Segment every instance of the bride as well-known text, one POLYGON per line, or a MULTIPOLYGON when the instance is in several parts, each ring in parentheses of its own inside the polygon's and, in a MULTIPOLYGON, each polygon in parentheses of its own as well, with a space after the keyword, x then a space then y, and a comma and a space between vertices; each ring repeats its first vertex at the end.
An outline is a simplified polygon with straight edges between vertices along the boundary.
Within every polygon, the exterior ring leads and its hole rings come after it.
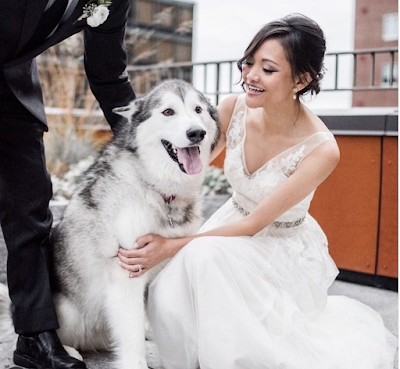
POLYGON ((222 135, 214 154, 215 158, 226 146, 225 173, 235 193, 204 225, 197 235, 180 239, 165 239, 155 235, 141 236, 136 250, 120 251, 121 265, 135 278, 167 257, 174 257, 149 287, 148 313, 162 364, 167 369, 316 369, 391 369, 398 341, 386 330, 378 313, 355 300, 340 296, 327 296, 327 290, 339 272, 328 252, 327 240, 321 228, 308 212, 315 189, 329 176, 339 162, 339 150, 334 137, 321 120, 301 103, 300 97, 306 93, 317 94, 322 76, 325 42, 323 33, 317 24, 305 16, 295 14, 267 24, 256 35, 237 64, 242 74, 244 95, 227 97, 218 107, 222 126, 222 135))

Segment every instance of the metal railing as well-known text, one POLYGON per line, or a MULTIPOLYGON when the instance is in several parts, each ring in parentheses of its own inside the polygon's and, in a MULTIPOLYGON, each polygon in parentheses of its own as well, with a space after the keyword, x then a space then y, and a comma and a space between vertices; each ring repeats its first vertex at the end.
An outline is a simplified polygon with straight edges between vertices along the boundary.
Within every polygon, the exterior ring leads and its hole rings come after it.
MULTIPOLYGON (((389 90, 398 91, 398 73, 397 69, 398 53, 398 47, 392 48, 369 49, 344 52, 337 52, 327 53, 325 59, 326 73, 321 85, 321 91, 331 92, 358 91, 380 91, 389 90), (383 70, 385 64, 385 76, 384 80, 378 72, 383 70)), ((140 66, 129 65, 127 69, 135 91, 138 97, 144 95, 155 85, 166 79, 176 78, 183 79, 191 83, 199 90, 205 94, 216 104, 226 95, 244 92, 239 84, 240 74, 235 60, 222 61, 169 63, 140 66)), ((69 105, 76 107, 71 111, 67 108, 57 107, 47 107, 46 111, 48 115, 61 115, 69 113, 78 118, 87 116, 94 117, 101 117, 102 113, 97 103, 89 109, 84 108, 82 103, 87 97, 84 93, 76 91, 74 97, 75 101, 69 105)), ((76 81, 86 81, 82 64, 77 64, 74 73, 68 76, 68 81, 76 79, 72 84, 80 84, 76 81)), ((65 64, 64 60, 54 59, 49 60, 42 58, 41 62, 51 65, 56 64, 65 64)))
MULTIPOLYGON (((341 52, 334 52, 326 53, 325 62, 327 73, 321 87, 321 91, 364 91, 397 90, 398 86, 397 67, 398 47, 369 49, 341 52), (387 72, 383 82, 378 73, 385 63, 387 72)), ((240 93, 242 90, 239 84, 240 74, 236 65, 236 60, 200 62, 187 62, 138 66, 128 66, 128 71, 138 97, 148 92, 150 88, 165 79, 174 78, 185 79, 207 95, 214 96, 216 105, 220 100, 221 96, 234 93, 240 93)))
POLYGON ((396 55, 398 55, 398 48, 381 48, 377 49, 369 49, 357 50, 350 52, 346 52, 326 53, 326 58, 332 57, 335 61, 335 83, 334 88, 325 88, 324 91, 360 91, 383 90, 388 90, 397 89, 397 72, 395 69, 395 65, 396 55), (353 64, 353 76, 352 80, 353 82, 351 87, 343 88, 338 87, 339 67, 339 58, 342 56, 347 56, 352 54, 353 64), (369 60, 369 73, 368 84, 358 85, 357 78, 359 77, 358 70, 359 60, 364 56, 368 56, 369 60), (387 59, 389 64, 388 83, 384 83, 380 85, 377 85, 377 76, 376 72, 377 66, 377 60, 379 56, 382 56, 380 63, 387 59))

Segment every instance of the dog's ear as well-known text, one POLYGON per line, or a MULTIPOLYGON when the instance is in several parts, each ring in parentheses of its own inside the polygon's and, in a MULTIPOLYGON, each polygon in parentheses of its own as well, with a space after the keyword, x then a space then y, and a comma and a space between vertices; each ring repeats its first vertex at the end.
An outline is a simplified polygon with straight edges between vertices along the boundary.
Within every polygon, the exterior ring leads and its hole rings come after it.
POLYGON ((220 121, 218 111, 214 105, 211 101, 211 99, 198 91, 199 94, 202 99, 204 99, 206 104, 207 104, 207 108, 208 112, 213 120, 217 123, 218 127, 220 127, 220 121))
POLYGON ((219 115, 218 111, 213 105, 209 104, 208 109, 208 111, 212 119, 216 122, 218 126, 220 126, 220 122, 219 115))
POLYGON ((113 113, 120 115, 124 117, 129 121, 134 117, 141 111, 143 104, 143 100, 141 99, 137 99, 133 101, 128 105, 123 107, 119 107, 112 109, 113 113))
POLYGON ((218 110, 216 108, 207 97, 208 103, 208 111, 212 119, 216 122, 217 130, 215 135, 214 140, 211 147, 211 151, 213 151, 217 144, 219 140, 221 133, 221 127, 218 110))

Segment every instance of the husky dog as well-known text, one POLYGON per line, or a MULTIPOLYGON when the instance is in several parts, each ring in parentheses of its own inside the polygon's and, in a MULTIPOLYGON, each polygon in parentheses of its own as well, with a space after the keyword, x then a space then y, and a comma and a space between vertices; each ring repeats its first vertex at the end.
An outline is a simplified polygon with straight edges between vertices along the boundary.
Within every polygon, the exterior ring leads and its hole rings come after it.
POLYGON ((210 153, 218 140, 220 132, 219 122, 216 110, 203 95, 189 84, 179 80, 170 80, 160 84, 147 95, 134 101, 128 106, 113 110, 130 121, 106 146, 94 164, 89 168, 66 210, 63 219, 52 231, 52 274, 55 280, 54 298, 60 325, 58 333, 63 344, 82 350, 114 350, 116 357, 115 367, 123 369, 147 369, 145 341, 145 287, 166 262, 153 268, 137 278, 128 278, 128 272, 119 266, 117 254, 119 248, 132 249, 137 238, 150 232, 166 237, 180 237, 195 233, 201 224, 201 189, 204 178, 204 168, 209 162, 210 153))

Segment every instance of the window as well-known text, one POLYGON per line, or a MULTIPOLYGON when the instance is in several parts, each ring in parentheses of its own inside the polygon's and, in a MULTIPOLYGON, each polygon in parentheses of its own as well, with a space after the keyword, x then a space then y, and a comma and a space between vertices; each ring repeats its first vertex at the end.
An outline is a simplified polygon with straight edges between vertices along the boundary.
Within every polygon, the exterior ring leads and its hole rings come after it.
POLYGON ((155 13, 153 18, 154 24, 159 24, 163 26, 170 27, 174 26, 173 25, 173 7, 169 6, 162 5, 159 7, 159 11, 155 13))
POLYGON ((383 41, 387 42, 392 41, 397 41, 398 39, 398 13, 388 13, 383 15, 382 22, 382 37, 383 41))
POLYGON ((191 9, 185 8, 181 8, 179 12, 179 17, 178 26, 176 30, 177 33, 184 34, 190 34, 192 33, 193 25, 193 10, 191 9))
POLYGON ((148 24, 152 24, 153 20, 153 14, 152 3, 147 1, 139 1, 137 7, 138 12, 137 15, 137 21, 140 23, 148 24))
POLYGON ((190 61, 191 59, 191 55, 192 51, 191 49, 191 45, 177 43, 175 49, 175 58, 176 62, 181 62, 190 61))
MULTIPOLYGON (((384 63, 383 65, 382 63, 381 76, 381 86, 390 86, 390 79, 391 75, 390 70, 391 64, 389 63, 384 63)), ((393 85, 397 85, 398 81, 398 65, 394 63, 393 68, 393 85)))
POLYGON ((158 45, 157 46, 157 62, 171 62, 172 60, 172 50, 173 46, 171 41, 166 40, 164 41, 159 41, 158 45))

